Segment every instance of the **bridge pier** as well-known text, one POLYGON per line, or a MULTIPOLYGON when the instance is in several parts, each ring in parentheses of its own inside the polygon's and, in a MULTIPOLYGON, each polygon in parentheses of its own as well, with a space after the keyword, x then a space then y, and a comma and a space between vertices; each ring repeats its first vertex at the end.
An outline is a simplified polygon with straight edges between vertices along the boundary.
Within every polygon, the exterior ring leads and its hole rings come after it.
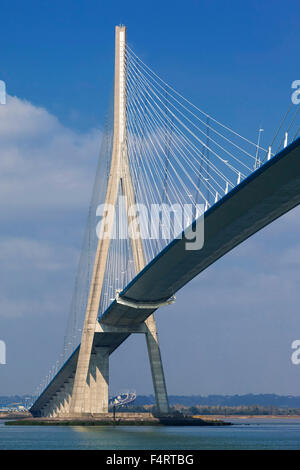
POLYGON ((95 376, 95 393, 94 397, 95 401, 93 404, 93 408, 95 413, 108 413, 109 384, 109 348, 101 347, 97 347, 96 350, 95 376))
POLYGON ((152 377, 156 400, 157 408, 159 413, 163 414, 168 413, 169 409, 168 399, 165 380, 162 363, 160 350, 157 333, 156 325, 155 320, 152 314, 145 322, 147 330, 146 334, 146 338, 148 353, 151 369, 152 377))
POLYGON ((70 401, 67 412, 73 416, 78 416, 88 414, 95 414, 108 413, 109 385, 109 347, 94 347, 90 355, 90 359, 88 368, 88 372, 84 387, 82 387, 82 392, 81 396, 77 396, 77 408, 73 407, 72 410, 72 398, 70 401))
POLYGON ((69 406, 70 402, 72 389, 71 390, 70 386, 72 383, 68 380, 67 380, 62 387, 59 397, 60 402, 59 409, 59 415, 63 414, 64 415, 68 414, 69 410, 69 406))
POLYGON ((51 408, 50 416, 54 418, 58 416, 58 412, 57 399, 57 394, 54 394, 52 399, 51 401, 50 410, 51 408))
POLYGON ((57 414, 59 415, 63 414, 64 410, 63 399, 64 401, 64 391, 62 387, 58 392, 57 395, 57 414))
POLYGON ((96 406, 96 356, 96 352, 92 351, 91 355, 89 371, 88 383, 89 387, 89 410, 92 414, 96 406))
POLYGON ((109 378, 109 348, 103 347, 95 347, 91 354, 89 367, 85 390, 85 396, 83 406, 83 413, 85 414, 108 413, 108 400, 109 378))
POLYGON ((50 415, 50 411, 49 404, 47 404, 42 408, 41 412, 41 416, 43 417, 46 417, 50 415))
POLYGON ((72 394, 73 386, 74 382, 74 378, 72 378, 67 381, 67 386, 66 384, 67 390, 66 403, 65 408, 66 414, 69 414, 70 410, 72 394))

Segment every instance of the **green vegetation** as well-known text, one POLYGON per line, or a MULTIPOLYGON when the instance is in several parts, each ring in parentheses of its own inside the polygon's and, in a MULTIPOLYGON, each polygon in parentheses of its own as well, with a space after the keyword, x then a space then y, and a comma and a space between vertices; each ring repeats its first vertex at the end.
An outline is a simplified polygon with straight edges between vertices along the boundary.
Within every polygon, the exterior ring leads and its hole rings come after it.
POLYGON ((256 405, 246 406, 206 406, 201 405, 197 406, 188 407, 183 409, 179 406, 175 408, 182 410, 185 414, 192 415, 220 415, 224 416, 228 415, 251 416, 256 415, 283 416, 300 415, 300 408, 279 408, 272 406, 260 406, 256 405))
MULTIPOLYGON (((173 415, 182 414, 189 416, 198 415, 220 415, 225 416, 229 415, 246 416, 257 416, 261 415, 276 416, 300 416, 300 408, 288 408, 271 406, 251 405, 229 406, 220 406, 222 405, 213 406, 203 405, 185 406, 179 403, 170 407, 173 415)), ((127 412, 136 412, 143 413, 150 412, 155 414, 156 410, 154 405, 147 405, 141 406, 127 405, 129 406, 118 409, 118 413, 127 412)))

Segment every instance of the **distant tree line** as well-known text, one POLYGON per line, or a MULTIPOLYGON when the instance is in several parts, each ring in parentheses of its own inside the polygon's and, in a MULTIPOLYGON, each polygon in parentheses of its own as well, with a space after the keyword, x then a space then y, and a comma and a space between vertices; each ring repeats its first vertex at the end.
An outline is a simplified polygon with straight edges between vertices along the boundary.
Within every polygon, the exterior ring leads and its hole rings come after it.
MULTIPOLYGON (((274 394, 247 394, 245 395, 210 395, 206 396, 196 395, 189 396, 179 395, 169 395, 169 402, 173 410, 178 410, 190 414, 273 414, 299 414, 300 404, 300 396, 282 396, 274 394)), ((119 411, 152 412, 155 411, 155 397, 152 395, 138 395, 134 403, 125 407, 119 408, 119 411)), ((23 403, 34 402, 35 397, 31 395, 12 395, 10 396, 0 396, 0 406, 4 406, 13 403, 23 403)))
POLYGON ((0 407, 1 405, 3 406, 8 405, 14 403, 22 403, 33 402, 35 399, 36 398, 32 395, 13 395, 9 396, 0 396, 0 407))
POLYGON ((187 408, 183 410, 185 414, 194 415, 255 415, 280 415, 284 416, 295 415, 300 415, 300 408, 283 408, 264 406, 252 405, 247 406, 237 406, 233 407, 223 406, 195 406, 187 408))
MULTIPOLYGON (((196 406, 261 406, 281 408, 300 408, 300 396, 284 396, 273 394, 247 394, 243 395, 210 395, 206 396, 196 395, 187 396, 183 395, 169 395, 169 401, 170 405, 183 405, 187 407, 196 406)), ((139 394, 134 402, 135 406, 155 405, 155 397, 152 395, 145 396, 139 394)))

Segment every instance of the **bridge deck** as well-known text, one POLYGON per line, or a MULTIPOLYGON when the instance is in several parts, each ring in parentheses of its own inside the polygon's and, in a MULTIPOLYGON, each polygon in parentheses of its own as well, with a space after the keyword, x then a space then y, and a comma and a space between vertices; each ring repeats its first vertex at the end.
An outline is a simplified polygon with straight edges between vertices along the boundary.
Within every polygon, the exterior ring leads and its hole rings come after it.
MULTIPOLYGON (((150 263, 141 271, 123 291, 119 296, 136 301, 153 301, 170 297, 192 279, 206 268, 246 239, 300 203, 300 138, 252 174, 218 202, 205 212, 204 220, 205 239, 203 249, 196 251, 186 251, 185 246, 186 239, 177 239, 172 242, 150 263)), ((144 310, 125 306, 113 301, 101 318, 101 322, 111 325, 128 326, 142 322, 153 310, 144 310)))

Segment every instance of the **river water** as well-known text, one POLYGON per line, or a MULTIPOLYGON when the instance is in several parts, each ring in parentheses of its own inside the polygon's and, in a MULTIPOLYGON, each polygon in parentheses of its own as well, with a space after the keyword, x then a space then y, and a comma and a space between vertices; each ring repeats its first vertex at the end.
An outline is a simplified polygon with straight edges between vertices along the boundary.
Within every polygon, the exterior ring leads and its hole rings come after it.
POLYGON ((38 449, 42 450, 71 449, 84 449, 88 450, 101 449, 113 450, 136 449, 170 450, 219 449, 300 449, 300 419, 250 419, 248 420, 234 420, 232 426, 216 427, 184 427, 176 426, 172 427, 154 426, 60 426, 5 426, 4 421, 0 421, 0 449, 38 449))

